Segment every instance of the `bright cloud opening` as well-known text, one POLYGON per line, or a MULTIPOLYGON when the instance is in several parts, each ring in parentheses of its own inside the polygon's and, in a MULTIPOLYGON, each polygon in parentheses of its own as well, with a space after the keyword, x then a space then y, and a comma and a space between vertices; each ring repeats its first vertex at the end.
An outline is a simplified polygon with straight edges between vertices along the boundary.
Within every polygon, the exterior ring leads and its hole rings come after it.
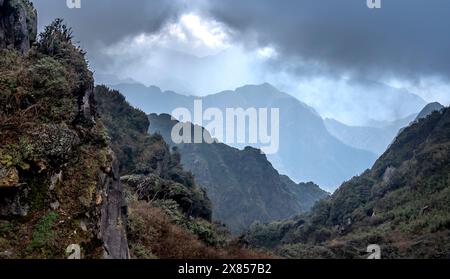
POLYGON ((270 59, 271 58, 276 58, 278 55, 277 51, 274 48, 270 47, 265 47, 257 50, 258 55, 262 58, 270 59))

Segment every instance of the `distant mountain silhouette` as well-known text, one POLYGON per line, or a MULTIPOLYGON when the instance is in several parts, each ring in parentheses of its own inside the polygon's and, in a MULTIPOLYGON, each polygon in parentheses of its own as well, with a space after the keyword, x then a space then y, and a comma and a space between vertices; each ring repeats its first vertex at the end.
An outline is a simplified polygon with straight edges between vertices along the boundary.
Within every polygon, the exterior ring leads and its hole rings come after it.
POLYGON ((353 147, 369 151, 379 155, 385 152, 388 146, 392 143, 395 138, 402 130, 413 122, 425 118, 433 112, 438 111, 444 108, 440 103, 431 103, 426 105, 419 114, 413 114, 405 118, 390 122, 372 122, 375 127, 367 126, 349 126, 339 122, 339 121, 332 119, 325 119, 325 124, 328 131, 334 136, 343 142, 353 147))
POLYGON ((383 124, 387 126, 374 127, 364 126, 349 126, 333 119, 325 119, 325 124, 328 131, 334 136, 346 144, 353 147, 369 151, 379 155, 383 153, 392 142, 395 137, 402 128, 407 126, 416 118, 416 114, 404 118, 393 122, 387 122, 383 124))
MULTIPOLYGON (((250 85, 239 88, 234 91, 226 91, 201 98, 203 102, 203 109, 213 107, 221 109, 240 107, 246 109, 251 107, 262 108, 280 108, 280 147, 278 153, 268 156, 274 167, 296 181, 313 181, 331 191, 335 189, 337 185, 370 167, 376 158, 375 154, 348 146, 339 141, 328 132, 322 119, 313 109, 295 98, 279 91, 268 83, 256 86, 250 85)), ((125 95, 130 103, 148 113, 171 113, 175 108, 184 107, 192 111, 194 100, 200 97, 185 96, 172 92, 162 92, 158 87, 147 87, 137 84, 121 84, 113 87, 125 95)), ((236 144, 232 146, 243 149, 247 144, 240 145, 236 144)), ((253 147, 260 148, 259 144, 254 144, 253 147)))

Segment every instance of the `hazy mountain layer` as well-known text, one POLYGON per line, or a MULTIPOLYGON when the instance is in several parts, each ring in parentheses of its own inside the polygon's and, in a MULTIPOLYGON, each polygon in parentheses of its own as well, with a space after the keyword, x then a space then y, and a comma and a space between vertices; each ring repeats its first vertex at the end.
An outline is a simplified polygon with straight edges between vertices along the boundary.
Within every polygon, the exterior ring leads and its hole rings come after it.
MULTIPOLYGON (((227 108, 280 108, 280 147, 278 153, 267 157, 276 169, 285 174, 296 181, 312 181, 328 189, 332 190, 342 182, 360 173, 372 165, 376 158, 374 154, 366 151, 353 148, 344 144, 332 136, 327 130, 321 117, 311 108, 292 97, 277 90, 268 84, 257 86, 246 86, 233 91, 227 91, 202 98, 203 104, 203 109, 214 107, 223 111, 227 108)), ((149 113, 170 113, 176 108, 184 107, 192 111, 195 97, 184 96, 171 92, 162 92, 158 87, 147 87, 135 84, 131 85, 122 84, 114 87, 122 92, 132 104, 149 113)), ((256 148, 261 148, 260 144, 233 144, 234 147, 243 148, 247 145, 251 145, 256 148)))
POLYGON ((394 122, 386 123, 386 126, 381 127, 355 126, 349 126, 332 119, 325 119, 325 125, 327 129, 331 134, 344 143, 350 146, 375 153, 376 154, 381 155, 392 142, 400 130, 400 129, 405 127, 415 119, 416 115, 412 115, 408 117, 394 122))
POLYGON ((325 119, 325 124, 328 131, 334 136, 346 144, 353 147, 369 151, 380 155, 385 152, 388 147, 393 141, 400 131, 414 121, 426 117, 434 111, 438 111, 445 107, 438 103, 431 103, 424 107, 419 114, 414 114, 402 119, 392 122, 378 123, 374 125, 376 127, 362 126, 349 126, 332 119, 325 119))

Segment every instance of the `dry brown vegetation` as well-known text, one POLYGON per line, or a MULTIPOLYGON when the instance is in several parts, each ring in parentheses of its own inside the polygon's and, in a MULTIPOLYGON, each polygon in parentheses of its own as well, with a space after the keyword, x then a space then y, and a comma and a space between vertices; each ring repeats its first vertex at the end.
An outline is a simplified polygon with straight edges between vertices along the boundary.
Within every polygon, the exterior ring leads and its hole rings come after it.
POLYGON ((170 222, 170 217, 161 209, 157 208, 146 202, 142 201, 136 201, 130 204, 129 221, 130 226, 129 235, 130 248, 133 258, 151 258, 174 259, 261 259, 274 258, 270 254, 258 251, 252 251, 241 247, 235 242, 230 243, 224 247, 217 247, 209 246, 198 239, 198 237, 188 231, 184 228, 170 222))

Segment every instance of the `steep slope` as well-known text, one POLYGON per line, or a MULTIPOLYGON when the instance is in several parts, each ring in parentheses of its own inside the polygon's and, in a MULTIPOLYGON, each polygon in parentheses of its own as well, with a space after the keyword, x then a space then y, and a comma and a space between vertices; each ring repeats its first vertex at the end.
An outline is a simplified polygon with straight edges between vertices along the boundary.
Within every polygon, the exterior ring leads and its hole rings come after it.
MULTIPOLYGON (((344 144, 332 136, 326 129, 323 121, 317 113, 311 108, 292 97, 279 91, 267 83, 259 86, 245 86, 234 91, 227 91, 201 98, 203 102, 203 109, 212 108, 220 108, 224 113, 226 108, 280 108, 280 147, 278 153, 269 155, 268 158, 275 168, 296 181, 313 181, 330 190, 334 190, 339 184, 370 167, 377 157, 369 152, 353 148, 344 144)), ((113 86, 122 92, 132 104, 142 109, 147 113, 171 113, 176 108, 184 107, 193 112, 193 108, 195 97, 182 96, 173 92, 163 92, 155 87, 146 88, 140 85, 122 85, 113 86)), ((260 144, 238 144, 226 143, 242 149, 247 145, 257 148, 261 148, 260 144)))
MULTIPOLYGON (((233 233, 237 233, 248 228, 253 222, 258 221, 266 222, 290 217, 308 209, 317 201, 327 196, 327 193, 314 184, 296 184, 285 176, 281 177, 259 150, 248 147, 243 150, 239 150, 221 143, 175 144, 171 140, 171 130, 179 121, 172 121, 170 115, 164 114, 160 115, 152 114, 149 116, 150 122, 150 134, 160 133, 172 146, 176 147, 181 156, 181 161, 184 167, 191 171, 195 176, 198 182, 205 187, 208 194, 212 201, 214 217, 229 226, 233 233)), ((209 132, 202 130, 210 137, 209 132)))
POLYGON ((283 256, 304 258, 331 257, 355 258, 366 257, 365 250, 369 244, 378 244, 381 248, 383 258, 447 258, 450 245, 450 108, 446 108, 414 123, 402 131, 387 151, 381 156, 372 169, 342 185, 329 199, 316 205, 310 214, 282 223, 254 226, 246 240, 256 246, 273 247, 283 256))
POLYGON ((95 105, 93 98, 93 80, 82 51, 72 44, 71 31, 58 20, 48 26, 40 36, 36 46, 27 51, 28 47, 35 39, 31 30, 35 30, 36 26, 24 26, 25 17, 27 24, 36 23, 35 12, 28 1, 0 0, 1 30, 1 47, 5 41, 16 48, 0 49, 0 258, 65 258, 74 250, 65 248, 79 245, 82 258, 128 258, 128 247, 125 229, 126 220, 125 207, 114 154, 108 146, 102 123, 96 118, 95 105))

